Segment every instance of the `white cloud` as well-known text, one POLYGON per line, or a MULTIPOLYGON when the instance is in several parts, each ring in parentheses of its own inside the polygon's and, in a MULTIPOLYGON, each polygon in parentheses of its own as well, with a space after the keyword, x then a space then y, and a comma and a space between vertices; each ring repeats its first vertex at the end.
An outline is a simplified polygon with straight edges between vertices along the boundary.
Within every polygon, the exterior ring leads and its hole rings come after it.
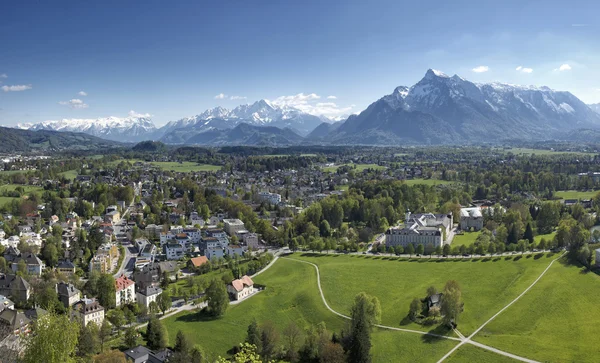
POLYGON ((214 97, 214 99, 224 99, 228 96, 222 93, 219 94, 214 97))
POLYGON ((532 73, 533 71, 533 69, 532 68, 528 68, 521 66, 517 66, 515 70, 523 73, 532 73))
POLYGON ((476 73, 481 73, 486 72, 490 69, 489 68, 488 66, 482 66, 484 65, 480 66, 479 66, 472 69, 472 71, 476 73))
POLYGON ((81 96, 85 96, 89 95, 84 91, 81 91, 77 93, 79 94, 77 95, 81 96))
POLYGON ((337 99, 337 97, 333 95, 331 95, 326 98, 328 99, 337 99))
POLYGON ((72 99, 68 101, 60 101, 59 104, 62 105, 68 106, 73 109, 84 109, 89 107, 90 106, 86 104, 80 99, 72 99))
POLYGON ((30 85, 18 85, 6 86, 6 85, 1 87, 4 92, 15 92, 28 90, 32 88, 32 86, 30 85))
POLYGON ((331 118, 334 118, 349 114, 354 106, 354 105, 342 107, 333 102, 317 102, 322 97, 314 93, 307 94, 299 93, 299 94, 288 96, 281 96, 271 101, 274 104, 280 106, 288 106, 296 108, 302 111, 313 115, 324 116, 331 118))
POLYGON ((7 74, 3 73, 4 74, 0 74, 0 78, 7 78, 8 77, 7 74))
POLYGON ((148 113, 142 114, 144 113, 138 113, 133 110, 130 110, 128 114, 131 118, 132 117, 149 118, 153 116, 152 115, 148 113))
POLYGON ((244 100, 248 98, 244 96, 230 96, 230 100, 244 100))
POLYGON ((568 64, 563 64, 558 68, 553 70, 558 71, 565 71, 570 70, 572 69, 570 65, 568 64))

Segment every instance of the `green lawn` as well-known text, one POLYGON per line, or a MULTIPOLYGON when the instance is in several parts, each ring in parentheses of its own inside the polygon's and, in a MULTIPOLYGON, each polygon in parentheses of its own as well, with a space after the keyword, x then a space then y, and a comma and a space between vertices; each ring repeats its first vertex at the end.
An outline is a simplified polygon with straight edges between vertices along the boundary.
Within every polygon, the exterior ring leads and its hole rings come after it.
POLYGON ((347 184, 345 185, 336 185, 335 188, 337 190, 347 191, 349 189, 349 185, 347 184))
POLYGON ((452 241, 452 245, 454 246, 458 246, 463 245, 468 246, 474 244, 477 238, 481 233, 481 231, 476 231, 478 232, 465 232, 461 235, 456 234, 453 239, 452 241))
POLYGON ((557 232, 552 232, 548 234, 538 235, 534 237, 534 243, 538 244, 541 240, 543 237, 547 242, 553 240, 556 233, 557 232))
POLYGON ((63 172, 59 174, 66 178, 66 179, 73 180, 76 178, 78 174, 77 170, 68 170, 70 171, 63 172))
POLYGON ((329 167, 322 168, 323 173, 324 172, 336 172, 339 167, 344 166, 348 166, 355 167, 356 172, 361 172, 366 169, 383 170, 387 168, 384 166, 379 165, 375 164, 340 164, 342 165, 337 165, 329 167))
POLYGON ((26 173, 33 170, 0 170, 0 175, 11 175, 21 173, 25 174, 26 173))
POLYGON ((511 358, 474 346, 470 344, 464 344, 453 353, 445 362, 452 363, 472 362, 483 363, 501 363, 518 362, 511 358))
POLYGON ((557 261, 548 271, 546 275, 521 299, 510 307, 482 330, 474 339, 484 344, 535 360, 551 362, 590 362, 598 360, 598 334, 596 329, 600 324, 600 311, 597 306, 600 295, 600 276, 593 273, 586 273, 579 267, 564 264, 557 261))
POLYGON ((13 184, 6 184, 4 185, 0 185, 0 192, 5 191, 12 191, 16 190, 17 187, 21 187, 23 188, 25 193, 38 192, 43 190, 43 188, 38 186, 27 185, 13 184))
POLYGON ((550 155, 573 154, 580 154, 584 155, 589 154, 595 154, 591 152, 586 152, 564 151, 556 151, 544 149, 519 148, 511 148, 509 149, 496 149, 499 151, 506 153, 511 153, 517 155, 550 155))
POLYGON ((443 185, 450 184, 454 183, 452 181, 448 181, 435 179, 408 179, 403 181, 408 185, 424 184, 425 185, 443 185))
MULTIPOLYGON (((318 292, 315 267, 302 263, 280 258, 271 268, 255 278, 255 283, 266 285, 266 290, 238 305, 230 306, 224 317, 215 320, 209 319, 194 312, 180 314, 163 320, 169 332, 170 344, 174 344, 177 331, 181 329, 194 343, 202 346, 212 358, 227 355, 227 351, 245 339, 247 326, 255 319, 259 322, 270 320, 281 330, 292 321, 303 329, 323 321, 331 332, 339 332, 347 321, 329 312, 325 307, 318 292)), ((372 338, 373 362, 433 362, 440 358, 457 343, 443 339, 428 339, 419 335, 375 328, 372 338)))
POLYGON ((590 199, 600 192, 600 191, 579 191, 571 190, 569 191, 556 191, 555 194, 558 197, 562 199, 590 199))
POLYGON ((193 162, 181 162, 183 163, 175 162, 151 162, 151 164, 160 168, 164 170, 179 172, 192 172, 213 171, 217 171, 221 169, 221 166, 216 165, 200 164, 193 162))
POLYGON ((362 291, 379 298, 382 308, 382 323, 391 326, 422 330, 429 329, 411 322, 407 318, 410 302, 416 297, 422 298, 427 288, 432 285, 441 290, 447 280, 456 280, 461 285, 465 309, 459 320, 459 330, 466 335, 472 332, 480 325, 518 295, 535 280, 551 261, 546 255, 523 257, 502 257, 468 260, 415 259, 408 261, 394 258, 368 257, 360 255, 345 256, 341 255, 322 255, 316 256, 295 254, 293 258, 309 261, 319 265, 321 272, 321 282, 327 299, 333 309, 348 314, 355 295, 362 291))

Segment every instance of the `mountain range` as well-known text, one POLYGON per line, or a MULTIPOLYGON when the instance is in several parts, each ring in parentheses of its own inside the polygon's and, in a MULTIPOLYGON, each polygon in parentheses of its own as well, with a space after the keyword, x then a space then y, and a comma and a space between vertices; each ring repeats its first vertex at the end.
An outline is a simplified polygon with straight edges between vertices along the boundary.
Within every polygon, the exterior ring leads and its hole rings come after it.
POLYGON ((578 135, 587 140, 600 129, 600 104, 587 105, 569 92, 557 91, 547 87, 523 86, 498 83, 474 83, 456 75, 450 76, 430 68, 421 80, 412 86, 397 86, 393 92, 378 99, 360 113, 338 122, 306 113, 294 107, 275 105, 265 99, 229 110, 219 106, 194 116, 170 122, 158 129, 147 117, 109 118, 94 120, 72 120, 48 121, 38 124, 21 126, 33 130, 78 131, 105 138, 122 141, 158 140, 172 144, 235 145, 348 144, 382 145, 492 143, 517 140, 526 141, 577 139, 578 135))
POLYGON ((79 150, 99 150, 104 151, 111 148, 122 146, 122 144, 83 133, 63 132, 44 130, 34 131, 4 127, 0 127, 0 153, 31 152, 39 152, 43 153, 52 151, 79 150))

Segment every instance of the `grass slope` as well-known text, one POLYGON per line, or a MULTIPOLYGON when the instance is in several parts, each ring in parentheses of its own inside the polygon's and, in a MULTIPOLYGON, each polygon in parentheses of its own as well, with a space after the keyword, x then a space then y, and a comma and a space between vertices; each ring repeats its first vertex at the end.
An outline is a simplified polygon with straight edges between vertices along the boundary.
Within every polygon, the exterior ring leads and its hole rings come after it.
POLYGON ((458 246, 463 245, 468 246, 474 244, 477 238, 481 233, 481 231, 476 231, 478 232, 466 232, 461 235, 455 235, 452 241, 452 245, 454 246, 458 246))
POLYGON ((470 334, 481 324, 517 296, 536 279, 551 261, 548 254, 528 257, 504 257, 456 261, 429 259, 405 261, 394 258, 370 258, 360 255, 326 255, 314 256, 297 254, 292 257, 317 264, 321 272, 321 281, 325 296, 333 309, 348 314, 355 295, 362 291, 379 298, 382 308, 382 323, 386 325, 421 330, 432 329, 412 323, 407 318, 410 302, 416 297, 423 297, 427 288, 432 285, 441 290, 447 280, 456 280, 461 285, 465 310, 459 321, 459 329, 465 335, 470 334))
POLYGON ((386 167, 375 164, 343 164, 341 165, 337 165, 329 167, 326 167, 321 170, 324 172, 336 172, 338 168, 342 166, 346 166, 355 167, 355 171, 357 172, 361 172, 367 169, 382 170, 386 169, 386 167))
POLYGON ((445 362, 452 363, 466 362, 489 363, 504 363, 519 362, 513 359, 487 350, 468 344, 464 344, 453 353, 445 362))
POLYGON ((177 172, 192 172, 213 171, 217 171, 221 169, 221 166, 215 165, 202 164, 198 164, 193 162, 181 162, 183 163, 175 162, 151 162, 151 164, 165 170, 177 172))
POLYGON ((562 199, 590 199, 600 192, 600 191, 579 191, 571 190, 569 191, 556 191, 555 194, 558 197, 562 199))
POLYGON ((598 361, 599 348, 596 327, 600 325, 600 311, 597 306, 600 295, 600 276, 593 273, 584 273, 581 268, 556 262, 542 279, 525 295, 517 302, 483 329, 474 339, 484 344, 532 359, 551 362, 587 362, 598 361))

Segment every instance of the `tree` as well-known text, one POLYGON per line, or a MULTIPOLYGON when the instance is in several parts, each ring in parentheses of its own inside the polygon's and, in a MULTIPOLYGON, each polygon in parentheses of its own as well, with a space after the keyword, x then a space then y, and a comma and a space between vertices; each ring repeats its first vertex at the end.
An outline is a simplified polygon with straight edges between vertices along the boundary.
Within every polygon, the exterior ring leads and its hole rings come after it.
POLYGON ((158 305, 159 308, 163 314, 164 315, 166 311, 168 311, 172 306, 172 301, 169 293, 168 290, 164 290, 157 298, 156 301, 158 305))
POLYGON ((220 357, 216 360, 216 363, 264 363, 260 356, 257 352, 257 348, 251 344, 245 343, 241 343, 238 353, 235 354, 231 360, 227 360, 227 359, 220 357))
POLYGON ((208 360, 204 351, 200 346, 196 345, 190 351, 190 363, 203 363, 208 361, 208 360))
POLYGON ((138 341, 139 334, 135 328, 136 327, 130 326, 125 330, 124 339, 125 345, 128 347, 134 347, 138 345, 137 341, 138 341))
POLYGON ((32 333, 25 337, 25 348, 23 356, 20 361, 24 363, 37 363, 41 362, 48 363, 70 363, 75 362, 74 356, 79 334, 79 323, 72 321, 65 315, 58 315, 52 311, 37 319, 33 326, 32 333))
POLYGON ((419 244, 418 246, 417 244, 416 252, 419 256, 420 255, 424 254, 424 246, 421 244, 419 244))
POLYGON ((320 363, 343 363, 346 361, 344 351, 341 345, 330 341, 328 341, 322 349, 320 356, 320 363))
POLYGON ((109 311, 106 316, 109 321, 113 325, 119 330, 126 322, 125 315, 123 311, 119 309, 115 309, 109 311))
POLYGON ((418 316, 422 309, 422 305, 420 300, 418 298, 414 298, 411 303, 410 305, 409 312, 409 316, 411 319, 415 319, 418 316))
POLYGON ((534 239, 534 235, 533 230, 531 223, 532 222, 528 222, 524 233, 523 238, 529 241, 529 243, 533 243, 534 239))
POLYGON ((24 259, 20 259, 17 265, 17 274, 21 276, 23 276, 27 275, 28 270, 27 269, 27 264, 26 264, 24 259))
POLYGON ((7 263, 5 258, 1 256, 0 257, 0 273, 6 273, 8 268, 7 267, 7 263))
POLYGON ((112 331, 112 328, 109 322, 105 319, 102 324, 99 330, 99 336, 101 348, 101 351, 105 350, 104 349, 104 344, 107 338, 111 335, 112 331))
POLYGON ((191 344, 187 338, 181 330, 178 330, 176 337, 176 343, 175 341, 174 351, 177 352, 186 352, 190 351, 191 347, 191 344))
POLYGON ((165 291, 167 290, 170 283, 170 278, 167 271, 164 271, 162 275, 160 286, 164 292, 165 291))
POLYGON ((42 255, 47 264, 51 267, 53 267, 57 264, 58 260, 58 252, 56 246, 52 243, 47 243, 44 247, 42 255))
POLYGON ((219 279, 213 279, 210 284, 206 291, 206 296, 208 300, 208 309, 211 315, 218 317, 224 315, 228 307, 229 303, 229 298, 226 287, 219 279))
POLYGON ((398 245, 396 246, 395 246, 394 250, 397 255, 400 255, 404 253, 404 249, 403 246, 399 245, 398 245))
POLYGON ((101 274, 98 280, 97 285, 97 293, 99 302, 105 309, 109 309, 115 307, 116 303, 116 292, 115 281, 113 276, 109 274, 101 274))
POLYGON ((370 348, 371 350, 371 330, 374 325, 379 322, 381 314, 381 310, 379 302, 376 297, 371 297, 363 292, 356 296, 351 312, 350 338, 348 344, 348 363, 367 363, 371 361, 370 348))
POLYGON ((407 248, 406 249, 406 253, 410 254, 409 255, 409 257, 412 257, 412 253, 413 254, 415 253, 415 249, 413 244, 408 244, 407 248))
POLYGON ((91 355, 98 353, 100 349, 99 332, 99 327, 93 322, 89 322, 86 326, 82 326, 80 332, 78 344, 78 354, 83 357, 91 355))
POLYGON ((95 363, 128 363, 128 362, 124 353, 118 350, 111 350, 94 356, 93 361, 95 363))
POLYGON ((451 248, 449 244, 445 244, 443 247, 442 251, 444 256, 449 256, 451 253, 451 248))
POLYGON ((283 331, 283 335, 285 339, 286 348, 287 352, 286 357, 290 362, 296 362, 298 359, 298 351, 301 344, 302 332, 292 320, 288 325, 283 331))
POLYGON ((147 328, 146 339, 149 347, 156 350, 163 349, 167 346, 168 342, 168 333, 161 320, 159 320, 156 316, 152 316, 150 320, 147 328))
POLYGON ((431 286, 427 288, 427 297, 430 297, 437 294, 438 292, 437 288, 435 286, 431 286))
POLYGON ((256 346, 259 351, 262 349, 261 340, 261 333, 260 328, 255 318, 249 326, 248 325, 246 342, 255 346, 256 346))
POLYGON ((261 347, 262 345, 261 354, 262 358, 266 361, 268 361, 274 356, 275 352, 279 339, 279 333, 273 323, 268 321, 261 324, 261 347))
POLYGON ((458 283, 453 280, 449 280, 446 284, 444 288, 441 307, 441 312, 444 317, 444 322, 447 323, 453 322, 457 325, 458 317, 463 308, 463 304, 461 298, 461 289, 458 283))

